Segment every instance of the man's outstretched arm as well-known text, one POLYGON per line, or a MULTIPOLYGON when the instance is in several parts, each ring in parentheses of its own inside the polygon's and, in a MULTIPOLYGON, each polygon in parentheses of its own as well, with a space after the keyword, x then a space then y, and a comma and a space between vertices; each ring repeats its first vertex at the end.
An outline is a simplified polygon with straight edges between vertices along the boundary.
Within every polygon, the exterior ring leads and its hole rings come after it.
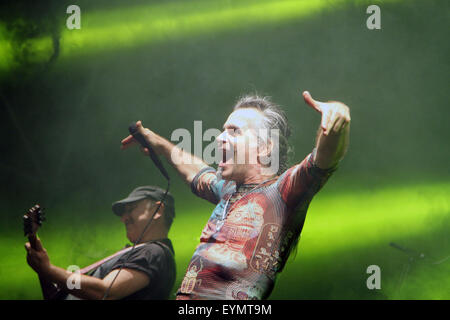
MULTIPOLYGON (((156 154, 162 154, 177 171, 184 181, 189 185, 198 172, 208 166, 202 160, 189 153, 182 150, 166 139, 160 136, 148 129, 143 127, 141 121, 137 121, 136 125, 138 130, 152 147, 156 154)), ((121 141, 122 145, 121 148, 125 149, 134 144, 139 145, 137 141, 130 135, 121 141)), ((150 151, 146 148, 141 148, 144 153, 148 155, 150 151)))
POLYGON ((317 137, 316 148, 315 163, 319 168, 326 169, 334 167, 344 156, 347 150, 349 142, 350 122, 351 121, 349 107, 342 103, 335 101, 325 102, 321 102, 313 99, 308 91, 304 91, 303 95, 305 102, 322 115, 321 124, 317 137))

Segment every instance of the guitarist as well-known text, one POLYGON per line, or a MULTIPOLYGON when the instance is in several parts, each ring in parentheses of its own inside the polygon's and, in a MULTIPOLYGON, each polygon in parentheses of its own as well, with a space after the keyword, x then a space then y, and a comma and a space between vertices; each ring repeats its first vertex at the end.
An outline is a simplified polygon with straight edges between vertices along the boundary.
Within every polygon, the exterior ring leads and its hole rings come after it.
POLYGON ((128 197, 120 201, 115 202, 112 207, 114 213, 119 216, 125 226, 128 240, 133 243, 138 242, 133 250, 129 248, 121 251, 112 256, 81 270, 78 286, 68 285, 73 278, 68 279, 75 274, 52 264, 42 242, 37 238, 33 246, 28 242, 24 245, 27 252, 27 261, 30 266, 47 285, 41 284, 45 299, 115 299, 159 299, 157 300, 168 299, 175 280, 175 267, 174 252, 171 242, 168 238, 168 233, 175 214, 173 197, 169 193, 163 198, 165 191, 160 188, 152 186, 142 186, 132 191, 128 197), (145 231, 145 227, 153 215, 153 219, 145 231))

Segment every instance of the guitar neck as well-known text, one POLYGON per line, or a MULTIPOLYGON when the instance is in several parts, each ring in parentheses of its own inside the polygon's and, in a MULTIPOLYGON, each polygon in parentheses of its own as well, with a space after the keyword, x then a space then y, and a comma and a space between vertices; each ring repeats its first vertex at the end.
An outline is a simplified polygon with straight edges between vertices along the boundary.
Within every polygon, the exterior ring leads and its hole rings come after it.
MULTIPOLYGON (((43 208, 38 204, 29 209, 27 213, 23 217, 24 234, 27 236, 29 242, 32 249, 38 251, 42 250, 41 245, 38 245, 37 231, 45 219, 43 208)), ((49 300, 58 299, 62 291, 54 284, 42 275, 38 273, 38 275, 44 299, 49 300)))
POLYGON ((28 235, 28 239, 32 249, 37 250, 37 235, 34 233, 28 235))
MULTIPOLYGON (((44 300, 52 300, 57 299, 59 298, 60 290, 52 283, 46 279, 42 276, 38 274, 38 276, 44 300)), ((31 247, 33 248, 31 249, 37 250, 37 235, 34 233, 27 236, 31 247)))

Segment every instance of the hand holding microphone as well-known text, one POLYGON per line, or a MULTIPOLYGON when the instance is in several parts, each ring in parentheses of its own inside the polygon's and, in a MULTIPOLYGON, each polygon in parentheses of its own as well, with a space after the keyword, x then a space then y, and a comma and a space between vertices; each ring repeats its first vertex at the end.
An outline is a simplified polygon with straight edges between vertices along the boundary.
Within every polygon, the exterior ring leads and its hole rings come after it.
POLYGON ((136 123, 132 123, 129 128, 130 135, 121 141, 122 146, 120 148, 125 149, 134 144, 139 143, 144 153, 150 156, 150 157, 166 179, 170 180, 169 176, 167 172, 163 166, 160 160, 154 151, 151 144, 150 138, 153 133, 149 130, 143 127, 141 121, 137 121, 136 123))
POLYGON ((126 149, 131 146, 139 143, 141 151, 143 152, 147 155, 149 155, 149 149, 137 140, 133 135, 130 130, 130 129, 133 125, 135 131, 137 131, 147 143, 151 145, 151 135, 153 132, 146 128, 144 128, 141 121, 137 121, 136 123, 132 123, 129 127, 130 135, 125 138, 121 141, 121 149, 126 149))

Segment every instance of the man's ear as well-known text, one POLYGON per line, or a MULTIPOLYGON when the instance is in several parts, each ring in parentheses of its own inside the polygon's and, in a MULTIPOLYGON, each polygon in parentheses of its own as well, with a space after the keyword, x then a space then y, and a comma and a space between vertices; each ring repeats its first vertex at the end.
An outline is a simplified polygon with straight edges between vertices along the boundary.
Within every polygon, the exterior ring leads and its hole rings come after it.
POLYGON ((155 209, 156 210, 161 203, 161 205, 158 210, 153 217, 153 221, 154 220, 158 219, 163 216, 164 210, 165 208, 164 203, 160 202, 162 201, 157 201, 156 203, 155 201, 154 209, 152 207, 152 212, 151 210, 150 214, 154 214, 153 213, 155 209))
POLYGON ((267 158, 270 158, 271 154, 273 150, 273 144, 272 139, 267 139, 267 143, 266 141, 263 146, 259 147, 258 148, 258 160, 261 164, 261 158, 263 159, 262 163, 267 165, 268 163, 266 162, 268 162, 267 158))

